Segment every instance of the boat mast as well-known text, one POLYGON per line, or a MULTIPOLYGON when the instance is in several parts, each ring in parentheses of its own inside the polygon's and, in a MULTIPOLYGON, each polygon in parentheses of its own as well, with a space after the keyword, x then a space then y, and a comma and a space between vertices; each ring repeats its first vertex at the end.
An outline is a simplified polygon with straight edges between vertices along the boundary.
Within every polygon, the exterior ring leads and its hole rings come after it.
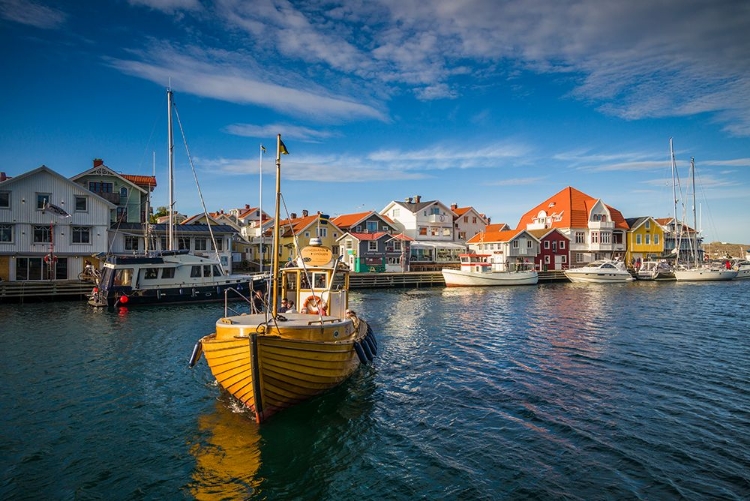
POLYGON ((693 232, 693 239, 692 237, 693 245, 692 249, 693 255, 694 267, 698 268, 698 251, 697 246, 698 242, 697 233, 697 226, 696 203, 695 186, 694 161, 694 157, 691 157, 691 179, 693 204, 692 208, 694 225, 693 232))
POLYGON ((678 214, 677 216, 678 201, 676 193, 676 165, 673 147, 673 139, 670 137, 670 150, 672 174, 673 190, 674 216, 674 237, 676 257, 675 260, 675 267, 679 261, 681 242, 681 228, 678 228, 678 214))
POLYGON ((263 234, 263 227, 262 194, 262 165, 263 153, 265 152, 265 148, 261 143, 260 147, 259 158, 259 206, 258 223, 260 231, 259 261, 259 270, 261 274, 263 271, 263 259, 264 255, 263 242, 264 237, 263 234))
POLYGON ((172 117, 172 92, 171 88, 167 88, 168 106, 168 178, 169 190, 168 211, 169 215, 168 232, 168 250, 175 250, 174 241, 174 214, 173 210, 174 206, 174 189, 173 176, 174 164, 173 151, 174 147, 172 117))
POLYGON ((281 166, 280 158, 281 152, 281 136, 277 133, 276 175, 276 187, 273 244, 272 250, 273 254, 271 279, 272 289, 271 299, 272 303, 272 315, 275 319, 278 310, 277 307, 279 280, 279 256, 280 234, 280 188, 281 166))

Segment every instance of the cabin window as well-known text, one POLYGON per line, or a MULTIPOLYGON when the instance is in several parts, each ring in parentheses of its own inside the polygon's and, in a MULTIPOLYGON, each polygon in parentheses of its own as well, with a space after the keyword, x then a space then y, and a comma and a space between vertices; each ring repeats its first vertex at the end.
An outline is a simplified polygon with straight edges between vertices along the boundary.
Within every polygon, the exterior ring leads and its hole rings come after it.
POLYGON ((206 277, 211 277, 212 268, 211 265, 204 265, 203 268, 203 276, 206 277))
POLYGON ((81 196, 76 196, 75 199, 75 211, 79 212, 83 212, 87 211, 87 197, 81 196))
POLYGON ((38 193, 36 194, 37 198, 37 209, 43 210, 48 203, 49 203, 51 196, 49 193, 38 193))
POLYGON ((75 243, 87 244, 91 243, 91 229, 88 227, 72 227, 72 242, 75 243))
POLYGON ((33 227, 33 243, 51 243, 51 230, 50 226, 44 225, 37 225, 33 227))
POLYGON ((123 268, 115 270, 114 281, 114 285, 119 286, 130 286, 131 284, 134 269, 130 268, 123 268))
POLYGON ((327 285, 326 277, 326 273, 313 273, 313 280, 314 288, 317 289, 325 289, 327 285))
POLYGON ((159 269, 157 268, 149 268, 144 270, 144 279, 149 280, 153 280, 158 278, 158 273, 159 269))
POLYGON ((0 191, 0 208, 10 208, 10 192, 6 191, 0 191))
POLYGON ((139 237, 131 236, 125 236, 124 240, 124 244, 125 250, 134 251, 138 251, 139 249, 139 237))
POLYGON ((221 270, 218 265, 213 265, 213 275, 218 277, 223 275, 222 274, 221 270))
POLYGON ((14 225, 8 224, 0 224, 0 242, 5 243, 13 243, 13 231, 14 225))
POLYGON ((200 278, 201 276, 201 265, 191 266, 191 278, 200 278))
POLYGON ((175 274, 175 268, 163 268, 162 271, 161 275, 163 279, 172 278, 174 278, 175 274))

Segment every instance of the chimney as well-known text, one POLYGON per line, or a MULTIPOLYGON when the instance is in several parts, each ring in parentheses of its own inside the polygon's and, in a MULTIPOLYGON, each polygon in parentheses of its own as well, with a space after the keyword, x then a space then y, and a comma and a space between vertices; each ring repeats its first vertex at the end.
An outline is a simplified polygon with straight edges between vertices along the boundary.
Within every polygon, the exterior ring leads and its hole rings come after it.
POLYGON ((103 165, 104 164, 102 159, 97 158, 93 160, 93 167, 96 168, 103 165))
POLYGON ((249 209, 249 204, 245 204, 245 209, 249 209))
POLYGON ((298 219, 297 218, 297 214, 295 213, 291 213, 290 216, 290 220, 298 219))
POLYGON ((417 195, 413 198, 415 198, 415 203, 420 203, 421 199, 421 195, 417 195))
POLYGON ((0 182, 7 180, 7 177, 5 172, 0 172, 0 182))
POLYGON ((308 211, 309 210, 303 209, 302 213, 302 217, 308 217, 309 214, 308 211))
POLYGON ((452 203, 450 207, 452 211, 455 211, 457 208, 457 203, 452 203))
POLYGON ((408 197, 404 200, 408 203, 412 203, 412 198, 410 197, 408 197))

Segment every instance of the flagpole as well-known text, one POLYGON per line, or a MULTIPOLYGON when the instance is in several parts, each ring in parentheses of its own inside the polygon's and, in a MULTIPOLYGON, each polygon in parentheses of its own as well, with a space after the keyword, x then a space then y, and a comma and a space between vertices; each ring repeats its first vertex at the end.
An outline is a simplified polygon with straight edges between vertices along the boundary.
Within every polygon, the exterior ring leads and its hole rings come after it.
POLYGON ((260 235, 259 270, 262 274, 263 270, 263 221, 262 217, 263 213, 262 208, 262 164, 263 154, 265 150, 264 146, 261 143, 260 147, 259 158, 259 214, 258 219, 259 221, 260 235))

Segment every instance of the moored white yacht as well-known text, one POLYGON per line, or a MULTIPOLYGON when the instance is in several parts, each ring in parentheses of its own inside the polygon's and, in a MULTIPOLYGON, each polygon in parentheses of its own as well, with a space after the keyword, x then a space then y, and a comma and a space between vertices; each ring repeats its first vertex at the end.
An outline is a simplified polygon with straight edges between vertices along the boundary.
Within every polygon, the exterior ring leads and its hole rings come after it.
POLYGON ((563 272, 571 282, 578 283, 622 283, 634 281, 635 279, 627 269, 622 261, 617 261, 606 259, 601 260, 596 260, 582 267, 568 269, 563 272))

